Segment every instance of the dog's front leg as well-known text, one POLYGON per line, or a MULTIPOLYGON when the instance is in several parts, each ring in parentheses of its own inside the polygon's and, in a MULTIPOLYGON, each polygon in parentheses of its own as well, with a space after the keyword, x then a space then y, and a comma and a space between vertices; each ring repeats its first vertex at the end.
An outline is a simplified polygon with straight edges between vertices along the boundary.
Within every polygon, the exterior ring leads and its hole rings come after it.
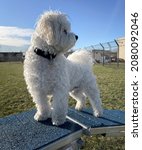
POLYGON ((62 89, 58 89, 53 95, 53 99, 52 106, 53 107, 52 110, 52 121, 53 125, 60 125, 64 123, 65 122, 68 108, 68 90, 66 89, 62 90, 64 89, 60 90, 62 89))
POLYGON ((51 110, 49 102, 47 102, 47 98, 46 94, 38 92, 37 91, 35 95, 34 93, 33 100, 34 101, 36 105, 37 111, 34 117, 35 120, 39 121, 43 121, 47 119, 51 116, 51 110))

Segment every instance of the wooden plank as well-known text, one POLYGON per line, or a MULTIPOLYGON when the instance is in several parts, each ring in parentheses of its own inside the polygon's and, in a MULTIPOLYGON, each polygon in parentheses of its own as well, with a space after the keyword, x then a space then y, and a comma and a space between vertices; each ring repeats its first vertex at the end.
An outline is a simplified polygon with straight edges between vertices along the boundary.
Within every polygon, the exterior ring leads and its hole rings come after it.
POLYGON ((73 133, 65 137, 58 139, 60 140, 55 141, 50 144, 45 146, 42 148, 40 149, 43 150, 55 150, 70 144, 71 143, 75 141, 81 137, 82 135, 82 130, 80 130, 78 131, 73 133))
POLYGON ((121 126, 125 125, 125 113, 123 111, 117 110, 104 110, 104 112, 103 116, 98 118, 93 116, 92 109, 90 108, 83 109, 82 111, 78 111, 72 108, 69 108, 68 117, 73 119, 72 120, 72 121, 76 121, 85 126, 89 128, 91 127, 92 128, 99 127, 116 126, 121 126))
POLYGON ((90 108, 86 109, 84 109, 80 112, 72 108, 69 108, 67 119, 67 120, 64 125, 58 126, 53 126, 51 120, 51 119, 42 122, 38 122, 34 120, 35 109, 29 110, 29 111, 13 115, 8 116, 4 118, 0 118, 0 149, 6 149, 10 150, 15 149, 15 150, 22 149, 30 149, 28 150, 37 149, 43 149, 54 150, 65 146, 71 143, 81 137, 82 133, 97 134, 104 134, 108 136, 124 135, 125 127, 125 113, 121 111, 117 110, 105 110, 103 116, 99 118, 94 117, 90 108))
MULTIPOLYGON (((91 108, 86 108, 81 111, 80 112, 72 108, 69 108, 68 118, 72 121, 78 124, 84 128, 84 133, 89 135, 96 134, 110 134, 114 135, 114 133, 120 133, 121 131, 125 131, 125 113, 123 111, 117 110, 104 110, 104 113, 102 117, 97 118, 92 115, 92 111, 91 108)), ((122 133, 121 134, 122 136, 122 133)))
POLYGON ((116 133, 121 133, 121 132, 125 133, 125 126, 110 126, 112 127, 107 127, 93 128, 90 129, 90 133, 93 134, 106 134, 111 135, 112 133, 112 135, 116 133))
POLYGON ((0 118, 0 135, 2 135, 2 138, 0 138, 0 149, 6 149, 10 150, 15 149, 13 150, 26 149, 30 149, 28 150, 37 149, 43 149, 44 147, 48 147, 49 144, 50 149, 55 149, 56 147, 63 146, 63 144, 68 144, 68 139, 73 138, 70 140, 75 140, 75 139, 80 137, 82 132, 82 127, 68 120, 67 119, 66 123, 60 126, 53 126, 51 122, 51 119, 45 120, 47 121, 39 122, 35 121, 34 118, 35 110, 32 110, 18 114, 9 116, 4 118, 0 118))

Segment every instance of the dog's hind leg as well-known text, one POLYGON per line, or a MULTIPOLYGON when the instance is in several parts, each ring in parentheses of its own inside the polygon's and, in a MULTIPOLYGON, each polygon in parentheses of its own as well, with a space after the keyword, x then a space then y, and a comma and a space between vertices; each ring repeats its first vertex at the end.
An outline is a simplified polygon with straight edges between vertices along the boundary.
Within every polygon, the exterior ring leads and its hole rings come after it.
POLYGON ((75 109, 79 111, 82 110, 83 106, 84 108, 86 104, 86 96, 82 91, 78 89, 75 89, 69 93, 71 97, 75 99, 77 102, 75 108, 75 109))
POLYGON ((102 116, 103 112, 102 106, 100 105, 102 105, 100 97, 100 93, 98 87, 97 87, 95 78, 93 77, 90 82, 87 83, 84 91, 86 95, 89 99, 91 105, 94 113, 94 116, 98 117, 102 116))

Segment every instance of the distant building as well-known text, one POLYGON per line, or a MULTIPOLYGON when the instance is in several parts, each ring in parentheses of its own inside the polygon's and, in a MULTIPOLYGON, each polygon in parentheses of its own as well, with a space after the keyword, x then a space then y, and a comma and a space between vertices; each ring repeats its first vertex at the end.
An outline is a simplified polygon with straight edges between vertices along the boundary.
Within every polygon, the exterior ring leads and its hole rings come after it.
POLYGON ((117 41, 119 45, 119 58, 125 60, 125 38, 123 36, 122 38, 118 38, 117 41))
POLYGON ((23 59, 23 53, 21 52, 0 52, 0 62, 4 62, 15 61, 22 61, 23 59))
POLYGON ((103 60, 105 64, 106 63, 111 62, 111 58, 114 57, 116 57, 117 53, 115 52, 107 51, 99 50, 94 50, 96 49, 92 50, 92 54, 94 61, 98 62, 99 63, 103 63, 103 60))

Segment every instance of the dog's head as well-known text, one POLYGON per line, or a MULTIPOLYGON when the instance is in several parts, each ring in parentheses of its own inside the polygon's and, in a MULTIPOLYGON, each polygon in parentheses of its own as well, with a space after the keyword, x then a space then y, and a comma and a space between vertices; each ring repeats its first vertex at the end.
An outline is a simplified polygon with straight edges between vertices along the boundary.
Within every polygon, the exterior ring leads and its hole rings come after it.
POLYGON ((42 14, 37 23, 36 28, 36 32, 39 36, 42 39, 50 46, 54 47, 56 51, 56 53, 64 52, 68 51, 71 47, 73 47, 75 43, 78 38, 78 36, 71 32, 70 24, 68 20, 66 15, 60 12, 54 11, 48 11, 43 14, 42 14))

